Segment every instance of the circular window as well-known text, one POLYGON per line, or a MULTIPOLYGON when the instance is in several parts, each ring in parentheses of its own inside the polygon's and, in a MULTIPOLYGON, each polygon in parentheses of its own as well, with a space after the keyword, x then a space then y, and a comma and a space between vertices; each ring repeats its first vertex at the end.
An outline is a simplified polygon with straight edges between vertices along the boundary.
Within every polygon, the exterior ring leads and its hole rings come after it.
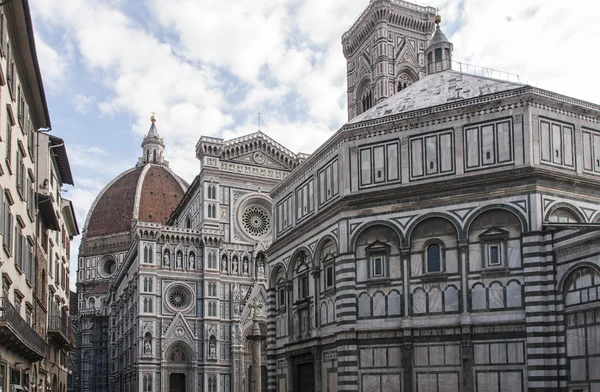
POLYGON ((193 300, 193 296, 191 292, 187 287, 178 284, 170 288, 167 292, 165 297, 168 305, 172 310, 177 311, 183 311, 189 308, 192 304, 193 300))
POLYGON ((108 260, 106 260, 103 267, 104 269, 105 274, 111 275, 114 273, 116 266, 116 264, 114 260, 110 259, 108 260))
POLYGON ((269 233, 271 220, 269 212, 264 207, 256 205, 252 205, 244 209, 242 216, 242 225, 247 234, 253 237, 258 238, 262 237, 269 233))
POLYGON ((185 292, 177 289, 170 292, 169 297, 169 302, 171 306, 177 309, 185 308, 188 303, 188 298, 185 292))

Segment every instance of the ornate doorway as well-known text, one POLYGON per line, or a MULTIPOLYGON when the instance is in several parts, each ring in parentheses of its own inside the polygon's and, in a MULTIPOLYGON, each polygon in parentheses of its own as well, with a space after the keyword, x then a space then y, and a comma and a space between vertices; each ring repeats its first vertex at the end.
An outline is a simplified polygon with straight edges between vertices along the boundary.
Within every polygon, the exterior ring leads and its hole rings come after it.
POLYGON ((186 382, 186 378, 185 374, 181 373, 171 373, 169 377, 169 392, 186 392, 186 387, 185 389, 186 382))
POLYGON ((315 392, 315 373, 313 356, 309 354, 305 354, 292 359, 293 373, 293 383, 295 391, 308 392, 315 392))

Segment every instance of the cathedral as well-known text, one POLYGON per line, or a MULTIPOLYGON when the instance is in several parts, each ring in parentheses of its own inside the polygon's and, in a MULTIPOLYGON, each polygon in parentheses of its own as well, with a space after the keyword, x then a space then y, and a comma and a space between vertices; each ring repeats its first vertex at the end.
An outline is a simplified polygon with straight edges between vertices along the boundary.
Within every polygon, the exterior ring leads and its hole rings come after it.
POLYGON ((190 185, 170 170, 154 115, 136 166, 118 176, 101 191, 87 215, 78 262, 77 364, 73 390, 117 392, 276 392, 393 391, 428 392, 548 391, 599 392, 600 384, 600 106, 510 80, 462 72, 452 59, 453 45, 442 32, 436 10, 399 0, 373 0, 341 39, 347 65, 348 121, 311 155, 295 154, 260 131, 230 140, 201 136, 195 148, 201 171, 190 185))

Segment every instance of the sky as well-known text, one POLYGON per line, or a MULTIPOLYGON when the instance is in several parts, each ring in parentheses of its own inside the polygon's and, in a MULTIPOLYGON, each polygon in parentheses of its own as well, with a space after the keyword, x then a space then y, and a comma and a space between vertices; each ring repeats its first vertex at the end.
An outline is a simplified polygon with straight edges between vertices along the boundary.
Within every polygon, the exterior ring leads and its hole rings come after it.
MULTIPOLYGON (((257 113, 261 112, 261 131, 295 152, 311 153, 347 121, 346 82, 346 65, 341 46, 341 37, 368 5, 369 0, 154 0, 60 0, 30 0, 36 43, 54 134, 65 140, 75 185, 66 187, 63 196, 74 202, 80 229, 95 198, 107 183, 120 173, 134 166, 141 153, 141 141, 149 129, 151 112, 156 112, 158 130, 166 145, 165 154, 175 172, 190 183, 199 171, 199 163, 195 157, 195 145, 202 134, 226 139, 257 131, 257 113)), ((522 82, 565 95, 600 104, 600 80, 597 76, 600 53, 596 46, 600 35, 600 3, 592 0, 559 1, 555 0, 433 0, 416 3, 438 8, 442 18, 441 28, 454 46, 453 60, 517 74, 522 82)), ((71 256, 72 290, 76 288, 77 250, 71 256)), ((75 237, 71 249, 78 250, 81 237, 75 237)))

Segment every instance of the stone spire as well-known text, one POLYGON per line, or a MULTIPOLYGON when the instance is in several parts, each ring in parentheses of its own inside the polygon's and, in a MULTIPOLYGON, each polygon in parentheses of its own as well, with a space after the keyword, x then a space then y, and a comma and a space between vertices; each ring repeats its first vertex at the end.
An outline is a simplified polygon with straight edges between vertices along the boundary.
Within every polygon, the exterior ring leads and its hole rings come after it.
POLYGON ((437 15, 434 21, 436 25, 435 31, 426 50, 427 67, 426 68, 427 74, 430 74, 452 69, 452 58, 453 44, 449 41, 440 28, 441 16, 437 15))
POLYGON ((141 145, 144 154, 138 160, 137 166, 141 166, 147 164, 159 164, 168 167, 168 162, 164 158, 164 150, 165 146, 163 141, 158 132, 156 125, 156 117, 153 111, 151 118, 151 126, 141 145))

